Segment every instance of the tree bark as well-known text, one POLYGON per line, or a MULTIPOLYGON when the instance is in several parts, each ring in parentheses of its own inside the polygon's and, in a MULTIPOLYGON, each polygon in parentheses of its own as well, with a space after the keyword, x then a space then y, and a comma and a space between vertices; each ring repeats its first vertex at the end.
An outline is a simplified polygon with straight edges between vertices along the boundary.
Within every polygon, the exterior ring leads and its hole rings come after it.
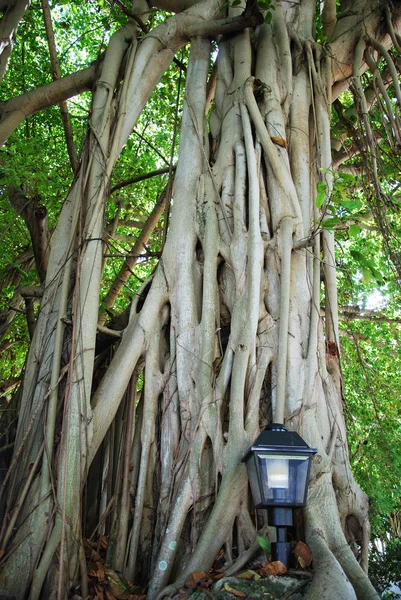
POLYGON ((6 0, 2 3, 1 10, 3 14, 0 21, 0 81, 3 79, 8 63, 14 43, 14 39, 20 22, 31 3, 31 0, 20 0, 8 1, 6 0))
POLYGON ((90 481, 100 481, 98 493, 85 496, 99 528, 117 537, 117 547, 109 552, 129 579, 140 571, 149 587, 149 600, 172 594, 194 570, 209 570, 223 545, 232 553, 233 530, 249 540, 249 505, 246 473, 242 458, 266 420, 277 419, 301 434, 308 444, 319 449, 312 466, 308 507, 304 510, 306 540, 314 555, 314 578, 307 598, 377 598, 376 592, 348 546, 344 531, 347 518, 353 516, 363 532, 362 554, 365 566, 369 539, 368 500, 351 477, 343 414, 333 234, 313 235, 321 216, 315 200, 317 182, 325 180, 328 201, 332 185, 329 123, 333 74, 342 82, 352 67, 351 52, 364 27, 377 34, 381 13, 377 9, 367 16, 368 2, 359 3, 366 13, 363 27, 353 14, 337 22, 332 37, 343 71, 331 61, 333 50, 312 42, 315 1, 277 3, 270 24, 243 15, 244 6, 232 6, 224 19, 215 0, 169 4, 177 13, 138 42, 133 22, 112 37, 97 84, 81 168, 65 202, 52 243, 44 294, 28 360, 14 455, 7 479, 8 505, 6 529, 12 523, 13 537, 3 532, 9 551, 0 574, 0 583, 22 597, 29 592, 32 600, 57 591, 86 575, 78 559, 82 550, 83 487, 90 481), (94 358, 103 257, 103 217, 112 169, 153 88, 179 48, 191 39, 191 46, 170 229, 158 268, 133 300, 128 324, 108 364, 94 358), (210 119, 210 141, 205 114, 211 45, 208 37, 218 37, 219 49, 215 98, 210 119), (136 422, 133 383, 141 370, 143 383, 136 422), (325 331, 320 316, 322 269, 326 302, 325 331), (22 488, 24 504, 16 518, 13 509, 22 488), (125 69, 123 84, 116 90, 121 64, 125 69), (344 24, 356 26, 347 36, 344 24), (26 569, 16 578, 22 560, 26 569), (29 474, 33 463, 38 474, 29 474))
POLYGON ((9 199, 17 215, 23 218, 30 234, 37 272, 41 283, 45 282, 49 257, 49 234, 47 221, 48 221, 47 209, 42 205, 37 197, 29 198, 20 190, 11 186, 8 191, 9 199))

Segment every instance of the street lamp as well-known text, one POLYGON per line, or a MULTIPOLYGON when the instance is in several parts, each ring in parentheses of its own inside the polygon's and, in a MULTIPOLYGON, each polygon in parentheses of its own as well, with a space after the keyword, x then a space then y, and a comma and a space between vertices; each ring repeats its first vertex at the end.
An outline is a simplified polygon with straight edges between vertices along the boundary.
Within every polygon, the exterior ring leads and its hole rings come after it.
POLYGON ((288 431, 284 425, 275 423, 266 426, 243 459, 246 465, 255 508, 267 508, 269 524, 275 526, 277 531, 277 541, 271 544, 272 560, 279 560, 287 567, 291 552, 291 544, 287 542, 286 527, 293 525, 292 508, 303 507, 306 503, 311 460, 312 455, 316 453, 317 449, 310 448, 296 432, 288 431))

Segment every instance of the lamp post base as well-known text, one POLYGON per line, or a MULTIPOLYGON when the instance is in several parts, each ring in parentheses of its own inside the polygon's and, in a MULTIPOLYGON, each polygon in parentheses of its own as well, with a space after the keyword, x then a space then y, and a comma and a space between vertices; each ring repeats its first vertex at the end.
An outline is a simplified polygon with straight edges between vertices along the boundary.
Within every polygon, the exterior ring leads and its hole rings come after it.
POLYGON ((277 537, 277 541, 271 543, 271 551, 272 561, 280 561, 288 568, 292 552, 292 545, 287 540, 286 527, 293 525, 292 510, 291 508, 281 507, 268 507, 268 520, 270 524, 276 527, 277 537))
POLYGON ((272 542, 271 547, 271 555, 272 561, 279 561, 283 563, 286 568, 288 568, 290 562, 292 551, 292 544, 288 542, 272 542))

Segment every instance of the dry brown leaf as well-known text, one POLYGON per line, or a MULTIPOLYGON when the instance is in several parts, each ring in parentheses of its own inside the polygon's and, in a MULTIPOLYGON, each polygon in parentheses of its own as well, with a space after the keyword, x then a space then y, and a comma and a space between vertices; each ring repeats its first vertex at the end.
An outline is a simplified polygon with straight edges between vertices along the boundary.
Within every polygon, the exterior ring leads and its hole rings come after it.
POLYGON ((252 580, 256 581, 261 578, 261 575, 252 570, 247 570, 237 575, 238 578, 248 580, 252 580))
POLYGON ((96 597, 97 595, 98 600, 105 600, 104 594, 103 592, 103 588, 99 586, 96 585, 94 589, 95 589, 96 597))
POLYGON ((97 578, 97 564, 92 562, 88 564, 87 568, 87 572, 88 576, 93 578, 97 578))
POLYGON ((288 146, 286 140, 280 137, 276 137, 274 136, 270 138, 273 142, 274 143, 284 148, 287 148, 288 146))
POLYGON ((96 561, 101 561, 101 557, 99 553, 97 551, 93 550, 91 550, 91 555, 90 557, 91 561, 98 562, 96 561))
POLYGON ((227 583, 225 583, 223 587, 224 590, 240 598, 246 598, 247 596, 245 593, 240 591, 233 588, 227 583))
POLYGON ((299 541, 296 545, 294 549, 294 553, 297 557, 300 565, 303 568, 310 565, 313 559, 312 553, 309 547, 303 542, 299 541))
POLYGON ((104 535, 100 537, 100 546, 103 550, 107 549, 108 545, 108 540, 107 536, 104 536, 104 535))
POLYGON ((190 580, 197 581, 202 580, 200 579, 208 578, 209 576, 206 572, 202 571, 200 572, 196 572, 191 573, 190 580))
POLYGON ((109 568, 105 569, 105 574, 107 578, 111 593, 119 600, 128 600, 130 595, 129 585, 126 579, 120 574, 116 572, 109 568))
POLYGON ((280 575, 285 574, 287 570, 284 564, 280 561, 274 561, 268 564, 266 563, 260 567, 260 575, 264 577, 280 575))
POLYGON ((0 551, 0 559, 2 558, 5 553, 5 551, 6 550, 2 549, 0 551))
POLYGON ((97 576, 100 580, 104 580, 105 578, 105 573, 104 566, 101 562, 97 561, 96 563, 97 569, 97 576))

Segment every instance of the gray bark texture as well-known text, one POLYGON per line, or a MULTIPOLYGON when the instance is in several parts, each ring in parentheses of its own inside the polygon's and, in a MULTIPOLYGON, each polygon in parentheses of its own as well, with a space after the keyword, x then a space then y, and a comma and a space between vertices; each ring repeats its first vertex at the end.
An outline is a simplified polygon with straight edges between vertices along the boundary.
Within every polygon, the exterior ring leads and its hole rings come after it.
MULTIPOLYGON (((245 550, 255 543, 257 521, 249 495, 243 456, 263 426, 274 419, 297 431, 318 453, 313 460, 308 503, 303 515, 306 542, 313 553, 314 578, 306 590, 306 599, 369 599, 378 598, 366 574, 369 534, 368 499, 355 482, 350 469, 343 412, 333 234, 316 228, 321 216, 315 202, 317 181, 325 181, 329 195, 332 187, 330 137, 331 102, 353 73, 352 53, 367 31, 386 47, 392 38, 383 28, 379 0, 358 0, 358 10, 333 23, 333 2, 325 3, 325 25, 332 45, 319 46, 313 39, 315 0, 275 3, 270 24, 244 4, 230 8, 224 17, 218 0, 159 2, 154 6, 176 13, 141 39, 136 19, 113 35, 96 81, 91 121, 79 168, 50 243, 44 292, 28 358, 13 460, 3 486, 6 509, 0 547, 5 549, 0 572, 0 586, 19 598, 67 597, 72 584, 86 582, 83 540, 92 533, 109 535, 108 561, 133 582, 148 583, 148 600, 169 596, 195 571, 209 571, 221 549, 235 562, 235 548, 245 550), (129 320, 106 366, 95 354, 101 276, 104 265, 103 216, 113 167, 152 90, 181 47, 191 44, 169 232, 159 265, 131 305, 129 320), (359 564, 344 535, 346 519, 353 515, 362 534, 362 560, 359 564), (218 41, 217 78, 211 112, 208 82, 212 38, 218 41), (324 321, 319 310, 322 284, 326 301, 324 321), (139 391, 137 384, 139 373, 144 383, 139 391)), ((134 11, 146 20, 148 3, 134 2, 134 11)), ((393 32, 401 30, 400 8, 392 14, 393 32)), ((356 79, 367 67, 361 58, 358 71, 356 79)), ((19 119, 10 108, 9 125, 19 119)), ((50 86, 61 91, 61 79, 50 86)))

